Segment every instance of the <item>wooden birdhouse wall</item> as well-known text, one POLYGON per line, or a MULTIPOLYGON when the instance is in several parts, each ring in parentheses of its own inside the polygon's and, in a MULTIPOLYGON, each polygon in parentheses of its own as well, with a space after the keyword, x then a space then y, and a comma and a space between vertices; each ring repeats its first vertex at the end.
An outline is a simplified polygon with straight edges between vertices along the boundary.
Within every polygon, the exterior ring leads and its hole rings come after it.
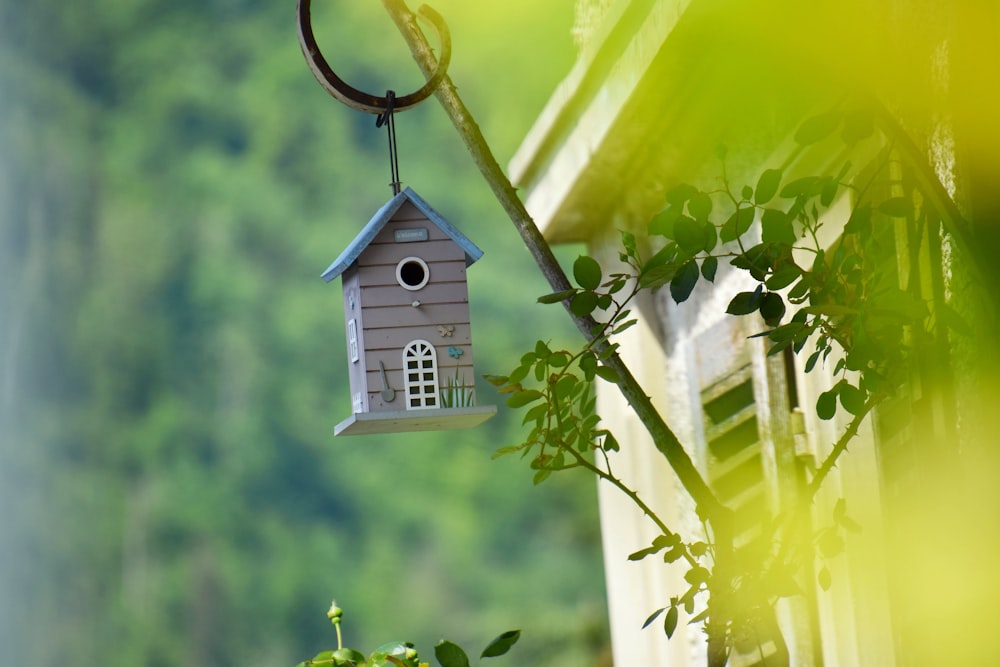
POLYGON ((353 265, 342 274, 343 296, 343 303, 345 319, 349 381, 352 403, 352 412, 365 412, 369 411, 368 394, 365 383, 367 363, 364 353, 364 322, 361 301, 360 277, 357 265, 353 265))
POLYGON ((363 392, 364 406, 359 411, 355 400, 355 412, 399 411, 416 408, 446 407, 441 395, 457 377, 462 404, 468 405, 473 393, 474 375, 467 285, 465 251, 408 200, 394 214, 358 258, 356 266, 357 283, 344 274, 345 308, 349 308, 349 290, 358 289, 356 312, 359 359, 351 364, 352 401, 357 392, 363 392), (425 341, 433 347, 436 358, 436 397, 416 407, 407 399, 407 376, 404 372, 404 350, 415 341, 425 341), (390 403, 383 399, 382 367, 388 384, 396 393, 390 403), (427 283, 419 286, 422 271, 427 283))

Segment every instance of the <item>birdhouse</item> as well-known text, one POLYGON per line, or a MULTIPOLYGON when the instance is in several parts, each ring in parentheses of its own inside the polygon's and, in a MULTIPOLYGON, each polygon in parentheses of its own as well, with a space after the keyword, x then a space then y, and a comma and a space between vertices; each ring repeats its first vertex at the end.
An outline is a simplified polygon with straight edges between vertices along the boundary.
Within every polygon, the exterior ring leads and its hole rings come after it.
POLYGON ((321 277, 326 281, 342 278, 352 415, 336 426, 335 435, 346 435, 463 428, 478 425, 495 414, 496 406, 476 406, 474 374, 466 269, 483 255, 482 251, 408 187, 386 203, 321 277))

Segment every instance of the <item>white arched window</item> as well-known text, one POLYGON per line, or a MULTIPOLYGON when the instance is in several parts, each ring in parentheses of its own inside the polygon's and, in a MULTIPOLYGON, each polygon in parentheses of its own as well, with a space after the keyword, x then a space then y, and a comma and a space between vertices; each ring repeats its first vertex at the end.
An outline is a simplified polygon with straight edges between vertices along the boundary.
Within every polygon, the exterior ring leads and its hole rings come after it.
POLYGON ((423 340, 415 340, 408 344, 403 351, 403 364, 405 376, 406 406, 408 410, 439 408, 437 368, 437 361, 435 349, 431 344, 423 340))

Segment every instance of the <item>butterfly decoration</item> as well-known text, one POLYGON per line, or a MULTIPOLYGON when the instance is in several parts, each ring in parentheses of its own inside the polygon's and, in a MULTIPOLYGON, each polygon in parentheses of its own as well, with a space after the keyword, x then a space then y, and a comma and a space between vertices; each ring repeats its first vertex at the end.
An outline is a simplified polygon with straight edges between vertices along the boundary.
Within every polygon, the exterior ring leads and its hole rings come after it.
POLYGON ((438 331, 442 337, 450 337, 454 334, 455 327, 454 325, 438 325, 438 331))
POLYGON ((449 346, 448 349, 449 356, 457 360, 464 354, 463 350, 454 346, 449 346))

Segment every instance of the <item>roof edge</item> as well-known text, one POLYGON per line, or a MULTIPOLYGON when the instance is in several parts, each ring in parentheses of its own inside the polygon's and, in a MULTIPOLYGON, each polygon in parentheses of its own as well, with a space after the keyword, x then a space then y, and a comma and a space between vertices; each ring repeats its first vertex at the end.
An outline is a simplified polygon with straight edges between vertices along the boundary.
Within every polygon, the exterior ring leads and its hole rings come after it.
POLYGON ((415 206, 436 226, 464 250, 467 267, 482 257, 483 251, 432 207, 412 189, 407 187, 384 204, 379 209, 356 237, 321 275, 323 281, 330 282, 339 276, 353 264, 381 230, 407 200, 415 206))

